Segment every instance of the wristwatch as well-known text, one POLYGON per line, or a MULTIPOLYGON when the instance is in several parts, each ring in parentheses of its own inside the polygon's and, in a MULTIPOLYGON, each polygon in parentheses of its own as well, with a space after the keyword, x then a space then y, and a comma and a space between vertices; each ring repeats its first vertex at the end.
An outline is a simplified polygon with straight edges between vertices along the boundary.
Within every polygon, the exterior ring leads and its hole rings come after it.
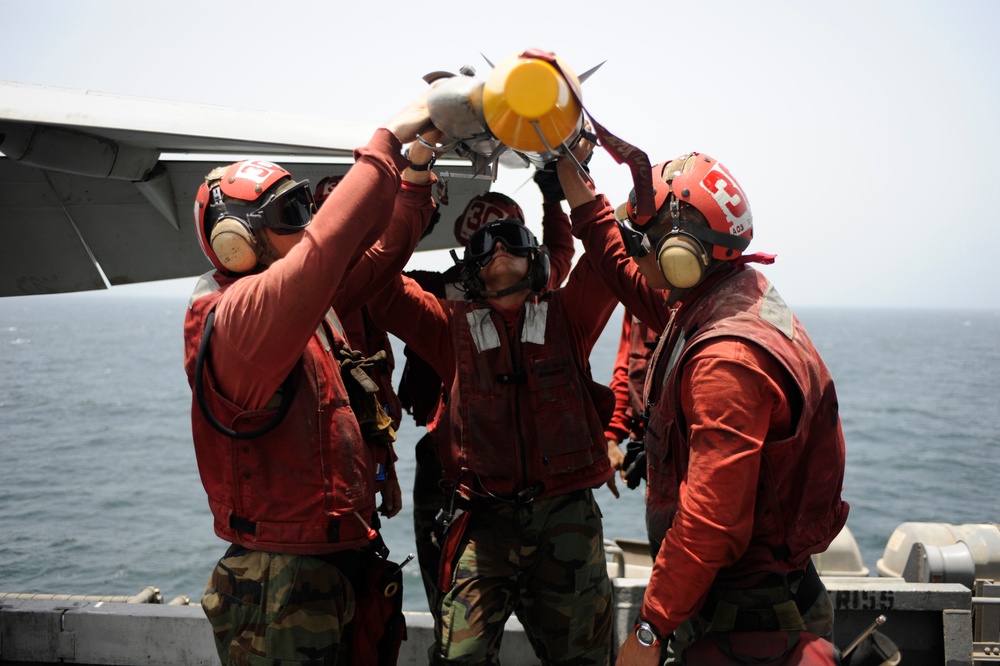
MULTIPOLYGON (((429 161, 425 164, 418 164, 410 163, 409 168, 414 171, 420 172, 429 171, 435 164, 437 157, 436 153, 432 153, 429 161)), ((408 147, 404 154, 404 158, 409 160, 409 149, 408 147)))
POLYGON ((635 627, 635 634, 639 644, 645 647, 653 647, 660 646, 661 642, 656 632, 649 623, 640 618, 635 627))

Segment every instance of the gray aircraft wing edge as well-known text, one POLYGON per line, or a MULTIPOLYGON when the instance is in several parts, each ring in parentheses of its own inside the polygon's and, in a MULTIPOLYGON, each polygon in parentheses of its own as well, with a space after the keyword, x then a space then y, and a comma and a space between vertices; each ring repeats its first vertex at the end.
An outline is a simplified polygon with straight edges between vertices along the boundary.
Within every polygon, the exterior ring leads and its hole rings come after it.
MULTIPOLYGON (((192 218, 194 196, 206 172, 215 166, 251 156, 269 159, 287 168, 297 180, 308 179, 314 186, 323 176, 343 173, 350 167, 354 148, 366 144, 375 128, 323 118, 251 111, 0 81, 0 200, 0 297, 103 289, 107 286, 194 276, 212 268, 197 244, 192 218)), ((489 189, 490 178, 472 178, 472 165, 445 159, 435 169, 443 178, 435 193, 441 215, 430 234, 421 241, 418 250, 454 247, 453 223, 470 198, 489 189)))

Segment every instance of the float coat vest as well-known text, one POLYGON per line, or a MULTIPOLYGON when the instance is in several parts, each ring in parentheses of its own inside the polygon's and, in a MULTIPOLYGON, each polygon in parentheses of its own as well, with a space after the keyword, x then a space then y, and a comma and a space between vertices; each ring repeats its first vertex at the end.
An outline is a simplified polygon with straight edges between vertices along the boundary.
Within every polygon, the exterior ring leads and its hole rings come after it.
POLYGON ((718 573, 717 580, 739 578, 745 572, 785 572, 806 567, 808 556, 825 550, 846 522, 849 506, 841 498, 845 458, 845 445, 838 414, 838 404, 832 377, 802 326, 764 275, 748 267, 724 278, 701 297, 686 314, 682 306, 676 320, 667 326, 665 343, 657 350, 647 388, 647 403, 651 403, 646 442, 650 525, 662 533, 672 522, 680 480, 684 478, 688 462, 687 428, 681 411, 680 390, 682 370, 693 349, 707 340, 724 336, 739 338, 756 345, 773 355, 798 387, 801 403, 793 434, 784 440, 764 442, 760 478, 765 485, 757 495, 750 546, 738 562, 718 573), (773 543, 762 543, 760 535, 772 535, 773 543))
POLYGON ((502 314, 481 302, 449 301, 454 349, 458 360, 455 377, 444 404, 439 405, 438 448, 445 476, 473 492, 486 492, 505 499, 556 495, 604 484, 613 472, 608 459, 604 428, 615 402, 610 388, 597 385, 575 360, 562 299, 557 291, 525 303, 518 318, 518 341, 512 346, 502 314))
MULTIPOLYGON (((296 554, 323 554, 367 545, 368 527, 360 520, 370 521, 375 507, 374 457, 362 436, 334 353, 346 344, 341 328, 331 312, 309 341, 291 376, 296 388, 291 407, 281 422, 271 431, 250 440, 233 439, 212 428, 195 399, 192 405, 193 438, 199 471, 214 518, 215 532, 221 539, 256 550, 296 554)), ((185 368, 192 388, 197 354, 207 318, 234 279, 217 273, 203 277, 192 299, 185 322, 185 368)), ((210 347, 202 377, 208 408, 223 425, 239 432, 249 432, 269 422, 277 409, 243 410, 219 393, 212 375, 210 347)))

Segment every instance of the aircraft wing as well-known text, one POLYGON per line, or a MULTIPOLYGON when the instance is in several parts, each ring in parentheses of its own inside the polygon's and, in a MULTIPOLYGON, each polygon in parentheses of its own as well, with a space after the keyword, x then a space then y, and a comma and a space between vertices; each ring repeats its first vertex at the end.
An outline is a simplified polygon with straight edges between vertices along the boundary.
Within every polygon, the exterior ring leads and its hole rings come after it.
MULTIPOLYGON (((351 166, 354 148, 366 144, 375 128, 318 118, 249 111, 0 81, 0 168, 0 297, 103 289, 107 286, 199 275, 212 267, 198 246, 191 217, 195 193, 209 169, 247 157, 262 157, 281 164, 298 180, 308 179, 314 185, 324 176, 342 174, 351 166)), ((442 181, 436 192, 441 217, 430 234, 421 241, 419 250, 454 247, 453 222, 471 197, 490 189, 490 176, 474 178, 471 164, 441 160, 435 169, 442 181)))

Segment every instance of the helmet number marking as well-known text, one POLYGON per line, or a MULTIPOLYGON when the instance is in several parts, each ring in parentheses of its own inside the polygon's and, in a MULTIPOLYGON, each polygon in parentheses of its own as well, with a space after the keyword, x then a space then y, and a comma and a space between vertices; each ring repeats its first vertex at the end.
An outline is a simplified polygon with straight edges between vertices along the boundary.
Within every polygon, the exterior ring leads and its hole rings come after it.
POLYGON ((722 211, 731 226, 729 233, 733 235, 740 235, 749 229, 752 222, 749 214, 749 209, 746 198, 733 178, 717 162, 701 181, 701 186, 711 195, 722 211))
POLYGON ((273 163, 264 161, 245 161, 240 166, 235 175, 238 178, 244 178, 261 185, 265 183, 273 174, 283 170, 273 163))
POLYGON ((499 207, 487 201, 473 201, 466 211, 464 215, 457 226, 464 234, 470 236, 480 228, 485 226, 491 222, 507 218, 505 211, 499 207))

